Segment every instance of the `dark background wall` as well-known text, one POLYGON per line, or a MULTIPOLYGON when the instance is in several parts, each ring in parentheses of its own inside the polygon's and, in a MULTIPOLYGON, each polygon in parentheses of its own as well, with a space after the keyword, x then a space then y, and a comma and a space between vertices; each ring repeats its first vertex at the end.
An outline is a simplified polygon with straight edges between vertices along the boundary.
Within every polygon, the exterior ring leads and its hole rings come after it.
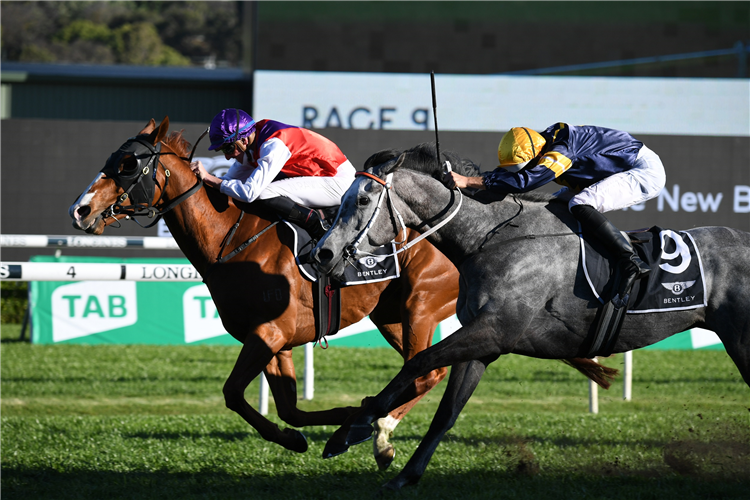
POLYGON ((63 120, 140 120, 155 116, 162 117, 168 114, 178 121, 199 123, 211 119, 218 109, 229 107, 252 108, 252 80, 239 69, 217 69, 131 66, 123 65, 76 65, 3 62, 2 67, 3 99, 3 118, 33 118, 63 120))
MULTIPOLYGON (((288 70, 423 73, 491 74, 731 48, 739 41, 750 42, 750 3, 742 2, 443 2, 259 2, 258 7, 258 41, 256 45, 257 69, 288 70)), ((737 77, 738 57, 727 56, 638 65, 621 65, 604 69, 556 73, 616 76, 737 77)))
MULTIPOLYGON (((0 208, 2 216, 1 234, 45 234, 52 235, 83 234, 73 230, 67 209, 93 179, 111 153, 145 126, 146 122, 104 121, 73 121, 14 119, 2 121, 2 178, 0 184, 0 208)), ((750 186, 750 137, 640 136, 641 140, 660 155, 667 170, 667 189, 672 195, 677 184, 681 196, 689 192, 705 196, 723 194, 717 211, 672 209, 668 203, 662 203, 663 210, 659 212, 657 200, 648 201, 644 211, 622 211, 609 214, 613 222, 623 229, 633 229, 656 225, 677 229, 709 225, 726 225, 750 231, 750 213, 732 212, 733 185, 750 186)), ((359 170, 371 153, 388 148, 408 148, 420 143, 434 140, 434 132, 326 129, 321 132, 337 143, 359 170)), ((503 131, 497 133, 441 132, 441 149, 454 151, 479 163, 483 171, 496 167, 496 148, 503 131)), ((132 222, 124 222, 121 229, 108 228, 104 234, 124 236, 157 236, 157 228, 143 229, 132 222)), ((4 260, 26 260, 30 255, 49 254, 54 251, 4 248, 0 257, 4 260)), ((205 128, 205 124, 171 123, 171 130, 183 130, 188 141, 195 142, 205 128)), ((112 255, 111 251, 65 249, 66 255, 112 255)), ((116 250, 117 255, 125 257, 144 256, 144 252, 116 250)), ((195 156, 210 156, 205 140, 199 146, 195 156)), ((149 255, 180 256, 179 252, 160 251, 149 255)), ((545 190, 556 191, 556 185, 549 185, 545 190)))

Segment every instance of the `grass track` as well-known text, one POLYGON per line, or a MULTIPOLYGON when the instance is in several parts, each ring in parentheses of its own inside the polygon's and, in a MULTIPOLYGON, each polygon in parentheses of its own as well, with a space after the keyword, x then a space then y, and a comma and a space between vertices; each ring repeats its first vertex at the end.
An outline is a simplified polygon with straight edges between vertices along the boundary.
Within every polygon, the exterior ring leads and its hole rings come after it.
MULTIPOLYGON (((2 498, 181 498, 347 498, 370 498, 402 468, 426 431, 443 389, 425 398, 398 428, 393 440, 398 454, 389 472, 376 471, 369 442, 329 461, 319 457, 332 428, 303 428, 311 447, 306 454, 296 454, 264 441, 236 415, 225 408, 220 389, 238 353, 238 348, 220 346, 37 346, 11 341, 19 335, 17 325, 2 325, 2 498)), ((561 363, 509 356, 491 365, 471 401, 437 451, 421 483, 389 497, 400 498, 747 498, 750 491, 750 392, 724 351, 637 351, 635 357, 633 402, 621 401, 621 379, 608 392, 600 391, 600 415, 587 414, 587 384, 581 375, 561 363)), ((400 367, 400 359, 392 350, 333 348, 325 352, 316 349, 316 398, 298 403, 306 410, 358 403, 362 396, 378 392, 400 367)), ((253 406, 257 401, 257 382, 245 394, 253 406)), ((615 355, 604 363, 619 368, 623 358, 615 355)), ((269 418, 283 427, 271 404, 269 418)), ((294 353, 299 367, 303 366, 301 353, 294 353)))

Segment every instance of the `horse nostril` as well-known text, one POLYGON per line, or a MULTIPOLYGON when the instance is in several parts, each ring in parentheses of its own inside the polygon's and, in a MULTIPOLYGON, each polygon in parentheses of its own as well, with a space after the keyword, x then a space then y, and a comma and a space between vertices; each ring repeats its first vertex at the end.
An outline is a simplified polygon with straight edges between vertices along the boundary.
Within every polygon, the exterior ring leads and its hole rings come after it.
POLYGON ((315 254, 315 258, 320 264, 325 265, 329 264, 333 257, 333 253, 330 249, 320 248, 315 254))
POLYGON ((75 213, 78 217, 82 219, 88 216, 91 212, 91 208, 87 205, 86 206, 82 206, 78 207, 75 211, 75 213))

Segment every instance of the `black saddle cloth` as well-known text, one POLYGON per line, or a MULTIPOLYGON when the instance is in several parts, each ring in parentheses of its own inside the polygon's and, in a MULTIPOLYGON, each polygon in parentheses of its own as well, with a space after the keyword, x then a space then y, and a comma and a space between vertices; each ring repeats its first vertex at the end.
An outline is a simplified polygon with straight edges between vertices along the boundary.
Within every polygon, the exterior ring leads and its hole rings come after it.
MULTIPOLYGON (((706 302, 703 269, 700 253, 689 231, 675 231, 655 226, 647 230, 626 233, 640 258, 651 267, 651 273, 643 279, 636 282, 631 292, 628 313, 649 313, 693 309, 706 306, 706 302)), ((615 261, 605 254, 598 242, 580 237, 582 267, 591 290, 601 302, 610 299, 610 273, 615 261)))

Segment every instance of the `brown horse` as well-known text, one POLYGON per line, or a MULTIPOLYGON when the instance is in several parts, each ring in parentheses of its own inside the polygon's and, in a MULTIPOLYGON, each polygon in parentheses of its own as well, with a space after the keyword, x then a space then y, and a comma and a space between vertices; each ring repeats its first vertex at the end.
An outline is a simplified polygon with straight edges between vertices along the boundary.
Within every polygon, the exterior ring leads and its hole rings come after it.
MULTIPOLYGON (((251 407, 244 398, 245 388, 263 371, 267 377, 280 419, 292 426, 343 425, 329 441, 322 455, 326 458, 345 452, 348 426, 361 410, 357 406, 305 413, 297 407, 296 377, 290 349, 315 340, 312 284, 301 276, 290 247, 294 239, 290 229, 281 224, 269 228, 277 217, 256 204, 240 204, 215 190, 201 187, 189 167, 190 144, 178 133, 167 134, 170 121, 166 117, 157 128, 154 120, 113 154, 89 187, 70 208, 74 228, 101 235, 106 226, 127 217, 161 214, 182 251, 205 280, 226 331, 242 343, 241 353, 223 389, 227 407, 238 413, 266 439, 298 452, 307 451, 307 441, 299 431, 287 428, 282 430, 251 407), (243 242, 258 234, 257 240, 225 263, 215 264, 226 239, 242 210, 246 213, 231 241, 243 242)), ((342 288, 341 327, 349 326, 369 315, 389 344, 407 360, 430 345, 437 323, 454 314, 459 284, 456 268, 430 244, 423 240, 399 255, 400 279, 342 288)), ((397 408, 377 423, 374 457, 381 468, 389 466, 395 452, 388 439, 395 426, 422 397, 445 377, 447 368, 439 368, 416 380, 400 400, 397 408)), ((565 361, 606 388, 613 374, 591 360, 577 359, 565 361)), ((406 241, 413 241, 419 234, 409 229, 406 241)))
MULTIPOLYGON (((164 215, 164 220, 183 253, 205 280, 226 331, 244 345, 223 390, 227 407, 238 413, 266 439, 298 452, 307 451, 307 441, 299 431, 289 428, 282 430, 251 407, 244 398, 244 390, 263 371, 267 377, 279 417, 291 426, 342 425, 357 411, 356 407, 336 408, 324 411, 304 412, 297 407, 296 377, 290 349, 315 340, 312 284, 301 276, 290 247, 295 236, 283 223, 273 227, 226 263, 215 264, 225 239, 243 209, 246 213, 231 241, 243 243, 269 226, 278 218, 257 204, 240 204, 215 190, 201 187, 164 215)), ((341 288, 341 328, 353 324, 369 315, 387 341, 406 361, 431 344, 434 331, 439 322, 454 314, 458 288, 458 275, 454 266, 428 242, 421 242, 399 255, 400 279, 341 288)), ((152 189, 144 188, 148 204, 158 210, 174 202, 196 185, 196 178, 189 167, 190 144, 178 133, 167 134, 169 122, 167 118, 157 127, 153 119, 137 135, 138 142, 129 141, 109 159, 108 164, 70 209, 74 228, 100 235, 107 226, 130 215, 139 186, 129 191, 128 182, 148 185, 155 169, 152 189), (128 190, 129 194, 119 210, 112 208, 128 190), (148 174, 141 175, 143 168, 149 168, 148 174), (162 150, 156 155, 157 144, 162 150)), ((388 467, 394 452, 387 440, 393 428, 416 403, 446 375, 446 368, 441 368, 418 380, 402 403, 383 424, 388 426, 376 441, 376 459, 380 467, 388 467)), ((332 456, 347 450, 342 440, 334 440, 323 455, 332 456)), ((412 231, 408 237, 410 241, 419 235, 412 231)), ((343 428, 337 435, 346 436, 343 428)))

